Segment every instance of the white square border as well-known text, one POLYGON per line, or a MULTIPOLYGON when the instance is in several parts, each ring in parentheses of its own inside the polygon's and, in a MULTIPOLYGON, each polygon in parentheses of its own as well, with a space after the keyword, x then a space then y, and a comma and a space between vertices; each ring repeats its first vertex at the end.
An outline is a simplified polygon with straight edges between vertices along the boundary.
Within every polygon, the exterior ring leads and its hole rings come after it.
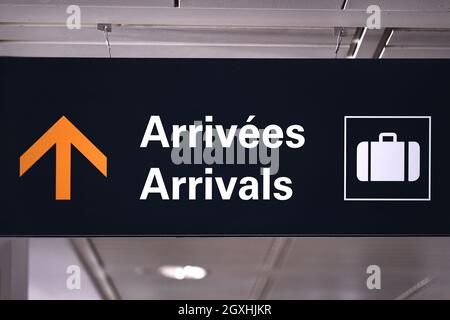
POLYGON ((432 116, 344 116, 344 201, 431 201, 431 169, 432 165, 431 160, 431 145, 432 141, 431 136, 431 124, 432 116), (428 119, 429 131, 429 147, 428 154, 429 158, 428 179, 428 198, 347 198, 347 159, 346 155, 347 153, 347 119, 374 119, 378 118, 391 119, 428 119))

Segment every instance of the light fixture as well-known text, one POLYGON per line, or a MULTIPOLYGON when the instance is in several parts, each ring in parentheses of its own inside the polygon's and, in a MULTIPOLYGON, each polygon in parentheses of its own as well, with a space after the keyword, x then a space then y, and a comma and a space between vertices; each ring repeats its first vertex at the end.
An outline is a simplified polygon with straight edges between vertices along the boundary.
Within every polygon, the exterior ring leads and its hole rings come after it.
POLYGON ((187 280, 189 279, 194 280, 198 280, 202 279, 207 275, 207 271, 203 268, 198 266, 187 265, 183 266, 175 265, 166 265, 158 268, 159 273, 163 276, 168 278, 180 280, 187 280))

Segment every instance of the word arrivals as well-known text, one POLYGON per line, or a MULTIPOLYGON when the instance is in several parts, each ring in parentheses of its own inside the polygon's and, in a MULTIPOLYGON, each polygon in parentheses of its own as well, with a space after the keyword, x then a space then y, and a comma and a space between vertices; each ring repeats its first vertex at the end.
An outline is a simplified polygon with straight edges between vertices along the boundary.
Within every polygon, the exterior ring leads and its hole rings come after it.
MULTIPOLYGON (((203 198, 207 200, 213 200, 213 184, 217 187, 222 200, 230 200, 236 187, 238 177, 231 177, 227 184, 222 177, 214 177, 210 176, 213 172, 213 168, 205 168, 205 173, 206 177, 172 177, 172 197, 169 196, 165 182, 159 168, 151 168, 148 175, 139 200, 147 200, 149 194, 159 194, 163 200, 179 200, 182 185, 187 184, 188 196, 188 200, 196 200, 198 189, 203 189, 204 193, 203 198)), ((245 200, 270 200, 272 186, 271 179, 270 168, 262 168, 262 188, 260 188, 261 182, 256 178, 248 176, 244 177, 239 180, 240 188, 238 194, 240 199, 245 200), (260 189, 262 189, 262 197, 260 194, 260 189)), ((273 187, 277 190, 273 194, 274 198, 282 201, 291 199, 293 192, 290 186, 292 183, 291 179, 287 177, 278 177, 273 182, 273 187)))
POLYGON ((269 124, 263 130, 251 123, 256 115, 249 115, 243 128, 233 125, 227 128, 219 124, 212 124, 213 116, 205 116, 205 124, 196 120, 193 125, 172 125, 172 133, 168 135, 162 123, 160 116, 152 115, 149 121, 140 145, 141 148, 148 148, 151 142, 159 143, 164 148, 172 148, 171 157, 172 163, 176 165, 185 164, 202 164, 202 159, 207 166, 215 164, 244 164, 248 153, 247 164, 257 164, 259 158, 259 163, 263 166, 261 170, 262 182, 255 177, 247 176, 241 178, 231 177, 225 182, 223 177, 212 177, 213 168, 205 168, 205 177, 172 177, 171 197, 159 168, 151 168, 149 172, 139 200, 147 200, 150 193, 157 194, 164 200, 179 200, 183 184, 188 196, 182 197, 191 200, 196 200, 200 189, 204 200, 212 200, 217 190, 222 200, 230 200, 236 188, 236 184, 240 184, 238 194, 240 200, 269 200, 273 197, 277 200, 284 201, 290 199, 293 194, 291 178, 285 177, 273 178, 273 185, 271 175, 277 174, 279 167, 279 149, 284 143, 288 148, 295 149, 302 148, 306 141, 303 135, 304 129, 301 125, 295 124, 288 126, 285 130, 276 124, 269 124), (192 151, 194 155, 194 161, 192 162, 192 151), (171 137, 172 145, 168 142, 171 137), (236 162, 235 158, 235 145, 236 147, 236 162))

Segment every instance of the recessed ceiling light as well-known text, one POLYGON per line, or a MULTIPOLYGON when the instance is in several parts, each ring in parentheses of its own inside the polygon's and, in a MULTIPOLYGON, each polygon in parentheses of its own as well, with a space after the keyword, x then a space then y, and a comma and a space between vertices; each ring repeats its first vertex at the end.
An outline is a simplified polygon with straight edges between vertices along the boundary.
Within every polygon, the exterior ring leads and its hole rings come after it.
POLYGON ((206 270, 204 268, 197 266, 185 265, 187 266, 168 265, 158 268, 159 273, 165 277, 173 279, 182 280, 186 280, 190 279, 197 280, 203 279, 207 274, 206 270))

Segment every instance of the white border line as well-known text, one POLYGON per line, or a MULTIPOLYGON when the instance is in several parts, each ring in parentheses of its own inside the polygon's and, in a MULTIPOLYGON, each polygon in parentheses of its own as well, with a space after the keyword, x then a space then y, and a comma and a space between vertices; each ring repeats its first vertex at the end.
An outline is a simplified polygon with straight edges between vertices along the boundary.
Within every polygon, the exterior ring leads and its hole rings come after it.
POLYGON ((428 196, 428 200, 431 201, 431 187, 432 189, 431 177, 432 155, 432 151, 431 147, 432 143, 432 120, 431 116, 428 117, 429 123, 429 163, 429 186, 428 190, 429 190, 428 196))
POLYGON ((431 201, 431 165, 432 167, 431 158, 431 126, 432 116, 344 116, 344 201, 431 201), (346 156, 347 152, 347 119, 377 119, 375 118, 396 119, 428 119, 429 131, 429 145, 428 156, 429 160, 428 169, 428 198, 347 198, 347 172, 346 168, 347 164, 347 160, 346 156))
POLYGON ((346 154, 347 152, 347 116, 344 116, 344 201, 348 200, 347 199, 347 168, 346 170, 347 164, 346 154))

